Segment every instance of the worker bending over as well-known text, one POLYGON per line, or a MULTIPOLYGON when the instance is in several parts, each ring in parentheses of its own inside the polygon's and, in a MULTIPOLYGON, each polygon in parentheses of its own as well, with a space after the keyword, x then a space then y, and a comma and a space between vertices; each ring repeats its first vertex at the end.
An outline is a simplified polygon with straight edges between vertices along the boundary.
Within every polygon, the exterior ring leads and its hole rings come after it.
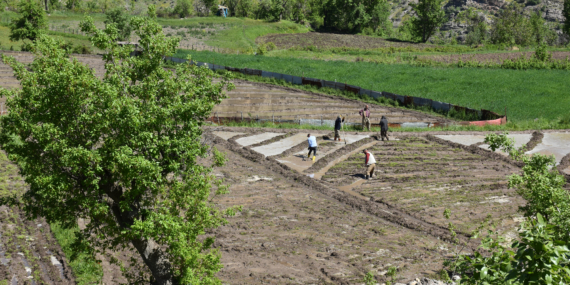
POLYGON ((389 140, 387 136, 388 126, 388 121, 386 117, 384 116, 382 116, 380 122, 381 134, 381 138, 383 142, 385 137, 387 141, 388 140, 389 140))
POLYGON ((313 156, 312 160, 314 161, 317 153, 317 144, 316 137, 309 134, 308 135, 308 143, 309 147, 308 148, 309 152, 308 153, 308 158, 312 157, 311 156, 311 152, 313 152, 313 156))
POLYGON ((362 130, 364 131, 366 126, 368 131, 370 131, 370 124, 371 126, 370 119, 370 109, 368 105, 366 105, 365 108, 359 111, 359 114, 362 118, 362 130))
POLYGON ((365 178, 368 179, 374 177, 374 173, 376 164, 376 161, 372 153, 371 153, 366 149, 364 149, 363 152, 365 155, 365 160, 366 174, 365 178))
POLYGON ((342 127, 342 123, 343 123, 345 118, 340 115, 336 118, 335 125, 334 131, 335 130, 334 138, 335 142, 337 139, 337 137, 340 142, 341 140, 340 135, 340 131, 342 127))

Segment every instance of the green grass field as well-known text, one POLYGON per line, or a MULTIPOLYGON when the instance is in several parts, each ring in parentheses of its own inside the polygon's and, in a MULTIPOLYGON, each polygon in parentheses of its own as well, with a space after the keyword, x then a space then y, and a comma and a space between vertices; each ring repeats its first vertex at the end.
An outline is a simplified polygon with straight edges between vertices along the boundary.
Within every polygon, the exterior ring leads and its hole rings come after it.
POLYGON ((215 17, 195 17, 186 19, 167 19, 159 18, 159 22, 164 26, 177 27, 195 27, 198 25, 211 25, 219 27, 223 25, 223 29, 206 39, 205 43, 211 46, 227 49, 238 50, 246 50, 250 48, 255 49, 256 47, 255 39, 264 35, 278 33, 307 33, 309 29, 301 25, 288 21, 283 21, 276 23, 246 18, 237 18, 233 17, 229 18, 215 17))
POLYGON ((515 121, 533 120, 539 118, 554 120, 568 113, 570 104, 570 72, 555 70, 527 70, 523 71, 500 69, 452 68, 417 67, 400 64, 389 65, 364 62, 326 61, 303 59, 270 57, 247 55, 234 55, 180 50, 175 56, 183 58, 190 54, 194 60, 241 68, 246 67, 281 73, 347 83, 378 91, 385 91, 402 95, 422 97, 477 109, 486 109, 501 113, 507 108, 509 119, 515 121))

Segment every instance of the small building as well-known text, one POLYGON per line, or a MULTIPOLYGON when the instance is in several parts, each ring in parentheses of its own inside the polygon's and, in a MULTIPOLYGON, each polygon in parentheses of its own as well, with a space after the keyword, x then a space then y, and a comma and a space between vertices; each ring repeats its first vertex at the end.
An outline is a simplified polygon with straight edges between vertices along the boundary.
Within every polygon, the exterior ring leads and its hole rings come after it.
POLYGON ((228 7, 222 6, 223 5, 218 5, 218 9, 217 16, 219 16, 228 17, 229 13, 229 11, 228 7))

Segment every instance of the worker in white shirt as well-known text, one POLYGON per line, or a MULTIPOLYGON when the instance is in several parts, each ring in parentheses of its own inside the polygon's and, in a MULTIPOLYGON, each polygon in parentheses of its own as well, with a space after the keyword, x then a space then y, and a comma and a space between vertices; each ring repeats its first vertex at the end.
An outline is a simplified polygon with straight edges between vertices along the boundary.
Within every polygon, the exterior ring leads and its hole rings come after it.
POLYGON ((308 142, 309 148, 308 146, 309 151, 308 154, 308 158, 310 158, 311 157, 311 153, 313 153, 313 158, 312 158, 313 162, 317 153, 317 143, 316 138, 315 136, 311 136, 311 134, 308 134, 308 142))
POLYGON ((365 160, 366 174, 365 178, 368 179, 374 177, 374 173, 376 164, 376 161, 372 153, 371 153, 366 149, 364 149, 363 152, 365 155, 365 160))

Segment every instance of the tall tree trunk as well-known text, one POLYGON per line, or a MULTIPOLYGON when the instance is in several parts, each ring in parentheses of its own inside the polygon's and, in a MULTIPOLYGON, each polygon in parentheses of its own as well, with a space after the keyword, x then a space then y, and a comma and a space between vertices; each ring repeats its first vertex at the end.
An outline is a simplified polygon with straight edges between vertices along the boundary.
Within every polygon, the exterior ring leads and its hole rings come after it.
POLYGON ((44 0, 45 6, 45 10, 47 14, 49 11, 49 4, 48 6, 49 0, 44 0))
MULTIPOLYGON (((159 247, 161 246, 152 240, 133 238, 131 241, 132 245, 136 248, 145 264, 150 271, 154 279, 153 285, 174 285, 171 262, 166 257, 165 252, 159 247)), ((130 205, 133 210, 129 212, 122 211, 119 205, 125 199, 122 195, 122 189, 107 185, 101 188, 103 188, 107 194, 112 200, 111 209, 120 227, 127 230, 131 228, 134 223, 134 217, 138 216, 139 210, 136 202, 130 205)))
POLYGON ((158 285, 174 285, 173 277, 171 271, 171 265, 169 260, 165 256, 164 252, 160 248, 158 244, 152 240, 146 240, 134 239, 130 241, 137 250, 142 258, 144 262, 150 270, 155 281, 151 284, 158 285))

